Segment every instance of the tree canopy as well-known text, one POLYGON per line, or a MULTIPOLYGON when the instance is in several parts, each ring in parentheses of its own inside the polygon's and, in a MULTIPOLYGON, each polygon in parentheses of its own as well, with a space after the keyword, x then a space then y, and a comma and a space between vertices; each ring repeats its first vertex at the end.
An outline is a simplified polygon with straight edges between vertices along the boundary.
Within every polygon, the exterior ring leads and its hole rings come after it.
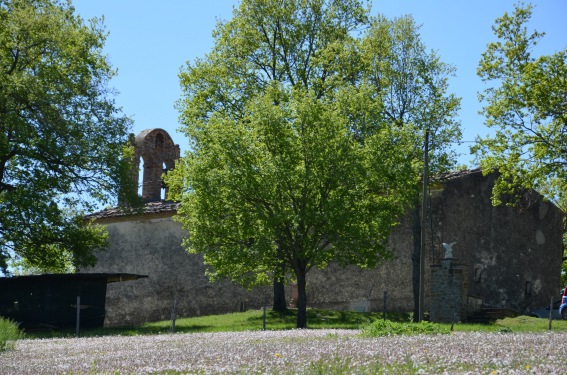
MULTIPOLYGON (((545 33, 535 31, 529 34, 527 25, 532 15, 533 5, 516 5, 513 14, 506 13, 495 21, 493 28, 497 41, 489 43, 479 63, 478 74, 486 83, 493 83, 479 97, 484 103, 483 113, 486 118, 485 125, 494 130, 494 134, 478 140, 477 145, 472 148, 485 172, 498 171, 500 175, 494 188, 493 203, 500 204, 504 201, 509 204, 517 204, 526 189, 535 189, 566 211, 567 204, 567 48, 549 55, 533 56, 534 48, 545 33)), ((567 263, 564 259, 562 277, 563 282, 567 281, 567 263)), ((564 254, 567 254, 567 234, 564 234, 564 254)))
POLYGON ((530 34, 527 28, 527 24, 532 14, 533 5, 517 5, 512 14, 506 13, 496 20, 493 30, 498 40, 489 44, 479 63, 478 74, 485 82, 492 84, 479 96, 484 104, 483 113, 486 118, 485 124, 495 131, 493 135, 478 140, 478 144, 472 148, 480 160, 480 164, 486 172, 496 170, 501 174, 495 188, 494 201, 499 204, 503 194, 516 195, 523 188, 533 188, 544 194, 547 198, 557 202, 564 200, 567 187, 567 48, 548 55, 533 57, 533 49, 544 34, 536 31, 530 34))
POLYGON ((103 230, 83 221, 81 212, 103 202, 108 202, 118 191, 120 176, 127 176, 126 163, 122 163, 130 122, 113 103, 113 93, 108 84, 115 73, 102 51, 106 36, 101 20, 93 19, 87 24, 75 14, 70 2, 45 0, 0 0, 0 266, 5 270, 8 260, 13 259, 26 262, 29 266, 56 272, 69 264, 86 265, 95 262, 90 251, 105 244, 106 238, 103 230))
POLYGON ((402 64, 422 62, 419 71, 396 65, 402 60, 392 46, 405 50, 403 43, 412 38, 420 46, 412 18, 392 21, 369 17, 369 8, 356 0, 296 0, 281 2, 262 0, 243 0, 231 20, 219 23, 214 32, 215 46, 207 56, 188 63, 180 74, 183 96, 178 104, 184 131, 189 139, 191 148, 174 171, 167 176, 171 196, 183 201, 178 218, 190 235, 184 243, 189 251, 203 253, 212 278, 225 277, 247 285, 269 282, 274 274, 290 270, 290 277, 298 282, 298 327, 306 327, 306 274, 314 267, 324 267, 330 262, 373 267, 392 256, 387 247, 388 235, 414 196, 421 156, 422 132, 428 126, 439 130, 448 123, 458 107, 458 99, 446 94, 446 74, 451 71, 434 56, 417 47, 402 64), (410 34, 395 41, 396 32, 401 30, 410 34), (397 95, 400 90, 409 90, 409 85, 415 90, 404 96, 397 95))
MULTIPOLYGON (((434 51, 429 51, 420 39, 419 28, 411 16, 404 16, 390 20, 379 14, 371 23, 363 38, 359 41, 362 64, 357 68, 362 76, 361 84, 369 86, 369 95, 380 105, 378 114, 374 119, 397 126, 413 125, 420 134, 419 145, 423 143, 424 133, 427 128, 430 133, 430 163, 433 173, 443 172, 455 166, 457 155, 451 146, 461 138, 460 124, 457 118, 457 113, 460 108, 460 99, 453 94, 449 93, 448 80, 455 72, 455 68, 441 61, 434 51)), ((423 157, 423 148, 415 146, 414 160, 420 161, 423 157)), ((369 130, 375 127, 375 122, 367 122, 369 130)), ((361 111, 357 108, 351 112, 356 113, 361 111)), ((362 102, 360 108, 366 105, 362 102)))

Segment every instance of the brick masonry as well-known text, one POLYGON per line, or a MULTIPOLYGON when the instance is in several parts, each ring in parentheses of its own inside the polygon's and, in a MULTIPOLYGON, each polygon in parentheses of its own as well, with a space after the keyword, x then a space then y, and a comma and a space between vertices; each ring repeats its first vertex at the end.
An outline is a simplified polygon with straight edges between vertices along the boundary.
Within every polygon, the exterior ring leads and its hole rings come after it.
MULTIPOLYGON (((141 161, 143 161, 142 196, 146 201, 159 201, 162 197, 162 189, 165 189, 164 199, 167 199, 167 190, 162 179, 162 175, 175 167, 175 161, 180 158, 180 150, 179 145, 175 145, 169 134, 165 130, 157 128, 145 130, 135 137, 135 171, 139 170, 141 161)), ((135 181, 139 181, 136 175, 135 181)))

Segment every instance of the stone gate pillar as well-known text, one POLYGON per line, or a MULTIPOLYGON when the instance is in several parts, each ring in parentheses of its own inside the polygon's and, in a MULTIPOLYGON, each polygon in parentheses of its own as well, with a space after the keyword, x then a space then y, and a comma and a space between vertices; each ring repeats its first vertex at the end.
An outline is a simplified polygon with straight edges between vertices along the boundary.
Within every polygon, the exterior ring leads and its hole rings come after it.
POLYGON ((430 320, 433 322, 441 322, 445 323, 456 322, 467 319, 468 277, 468 267, 464 265, 456 263, 454 258, 442 260, 441 265, 431 265, 431 288, 430 311, 430 320))

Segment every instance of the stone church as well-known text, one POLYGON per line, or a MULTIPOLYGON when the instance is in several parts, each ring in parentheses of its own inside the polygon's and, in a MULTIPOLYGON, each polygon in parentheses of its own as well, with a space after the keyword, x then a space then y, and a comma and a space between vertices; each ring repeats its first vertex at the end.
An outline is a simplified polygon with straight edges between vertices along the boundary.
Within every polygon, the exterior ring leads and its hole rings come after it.
MULTIPOLYGON (((545 201, 535 191, 525 195, 525 203, 517 208, 503 206, 493 207, 490 200, 496 175, 484 176, 479 169, 442 175, 431 188, 430 210, 427 219, 425 294, 425 310, 429 310, 431 301, 430 286, 431 274, 438 269, 444 258, 443 243, 457 242, 453 249, 453 261, 461 266, 463 290, 469 299, 461 302, 465 311, 473 300, 485 306, 509 309, 522 313, 547 304, 559 292, 562 254, 563 213, 554 205, 545 201)), ((105 326, 137 325, 144 322, 169 319, 174 303, 179 317, 231 312, 259 308, 265 304, 271 305, 272 288, 268 286, 247 290, 227 280, 210 283, 205 274, 206 268, 200 255, 188 254, 181 246, 181 241, 187 234, 174 219, 179 203, 167 200, 167 191, 161 179, 162 173, 173 168, 180 155, 179 146, 174 144, 168 133, 161 129, 148 129, 135 136, 136 164, 141 170, 142 196, 147 203, 139 213, 129 214, 117 208, 94 213, 86 217, 108 228, 110 246, 96 253, 98 261, 94 268, 81 271, 142 274, 149 277, 138 281, 108 285, 105 326)), ((333 264, 322 270, 312 270, 307 276, 308 307, 382 311, 386 295, 388 311, 413 311, 412 277, 413 215, 409 212, 391 234, 389 244, 395 258, 373 269, 363 269, 353 266, 343 268, 333 264)), ((286 288, 290 302, 292 286, 286 288)))

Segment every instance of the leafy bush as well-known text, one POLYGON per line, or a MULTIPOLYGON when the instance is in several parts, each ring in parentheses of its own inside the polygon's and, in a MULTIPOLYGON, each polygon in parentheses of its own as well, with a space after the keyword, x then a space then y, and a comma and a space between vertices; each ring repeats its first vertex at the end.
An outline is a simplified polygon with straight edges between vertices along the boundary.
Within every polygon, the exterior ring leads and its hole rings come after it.
POLYGON ((402 335, 433 334, 448 334, 450 331, 445 327, 439 324, 424 322, 417 323, 405 322, 395 322, 388 320, 378 320, 373 322, 373 323, 362 328, 362 334, 365 336, 375 337, 379 336, 402 335))
POLYGON ((5 350, 10 349, 14 346, 15 341, 22 337, 22 333, 19 329, 17 325, 11 320, 0 317, 0 352, 5 350))

